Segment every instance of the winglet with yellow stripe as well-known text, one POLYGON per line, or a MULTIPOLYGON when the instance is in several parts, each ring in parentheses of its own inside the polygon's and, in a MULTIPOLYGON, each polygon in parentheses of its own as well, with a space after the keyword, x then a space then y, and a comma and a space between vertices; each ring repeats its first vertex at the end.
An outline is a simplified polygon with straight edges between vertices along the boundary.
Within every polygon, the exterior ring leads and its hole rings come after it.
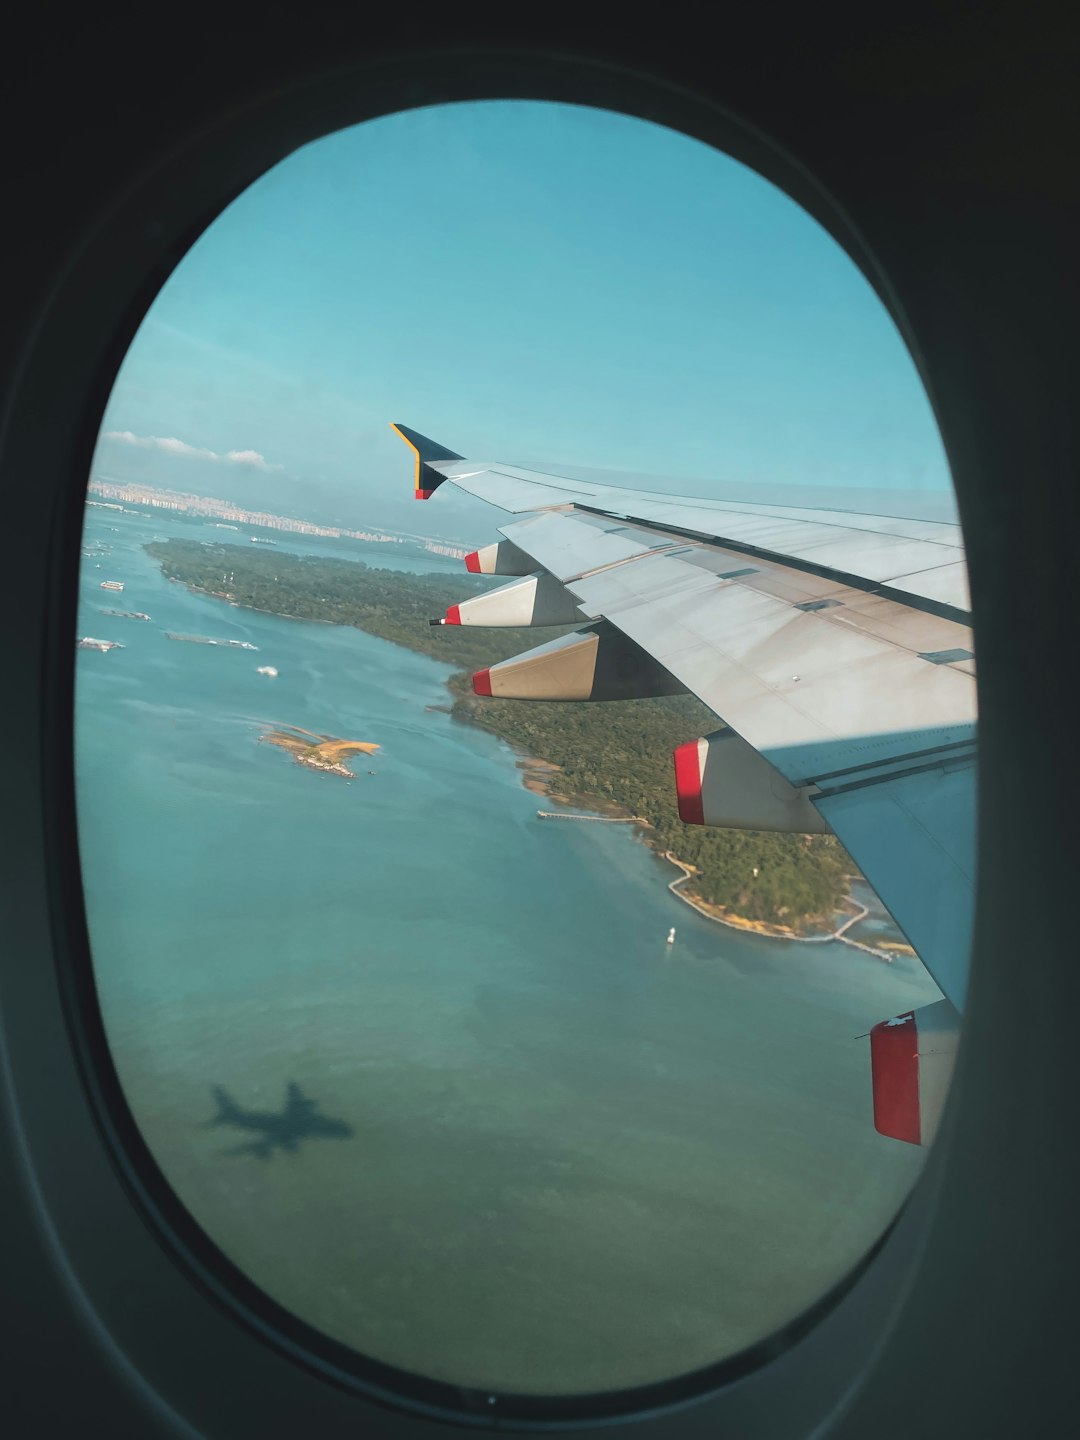
POLYGON ((391 422, 391 427, 415 453, 415 499, 427 501, 446 477, 431 468, 431 462, 443 462, 463 459, 464 457, 444 447, 403 425, 391 422))

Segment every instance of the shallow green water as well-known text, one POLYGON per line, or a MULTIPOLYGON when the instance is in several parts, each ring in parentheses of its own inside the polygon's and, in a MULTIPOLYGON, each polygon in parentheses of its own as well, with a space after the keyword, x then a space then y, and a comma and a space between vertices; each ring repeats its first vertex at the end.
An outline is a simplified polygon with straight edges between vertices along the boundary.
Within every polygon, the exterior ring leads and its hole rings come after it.
MULTIPOLYGON (((914 960, 885 965, 839 944, 802 946, 738 935, 697 916, 664 888, 675 872, 640 845, 632 827, 541 821, 507 746, 444 715, 446 666, 361 633, 244 612, 165 581, 140 546, 174 530, 152 519, 91 510, 88 533, 114 549, 84 563, 81 633, 123 641, 125 650, 78 653, 77 773, 80 833, 96 974, 112 1049, 136 1118, 163 1172, 208 1234, 269 1293, 314 1325, 382 1360, 459 1383, 506 1390, 568 1392, 643 1383, 699 1367, 754 1342, 816 1300, 878 1237, 916 1177, 923 1153, 874 1133, 866 1029, 938 993, 914 960), (252 1151, 253 1131, 210 1125, 218 1085, 241 1107, 282 1113, 290 1080, 351 1135, 301 1136, 294 1150, 252 1151), (351 782, 305 770, 257 737, 272 722, 382 744, 351 782), (259 654, 167 641, 165 630, 250 640, 259 654), (99 615, 98 605, 149 611, 151 624, 99 615), (125 580, 122 597, 98 590, 101 578, 125 580)), ((447 562, 394 556, 395 562, 433 571, 447 562)))

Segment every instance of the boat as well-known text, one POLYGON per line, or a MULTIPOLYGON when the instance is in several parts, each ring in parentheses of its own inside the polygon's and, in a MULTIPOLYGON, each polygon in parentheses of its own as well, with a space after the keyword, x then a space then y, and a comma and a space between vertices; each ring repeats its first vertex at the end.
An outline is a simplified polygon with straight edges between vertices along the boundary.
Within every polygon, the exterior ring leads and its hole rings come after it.
POLYGON ((274 678, 278 677, 278 670, 272 666, 260 666, 256 668, 258 674, 274 678))
POLYGON ((125 588, 123 582, 113 581, 104 581, 100 583, 99 588, 114 591, 122 592, 125 588))
POLYGON ((671 926, 666 943, 670 945, 674 943, 676 934, 676 928, 671 926))
POLYGON ((77 648, 96 650, 102 652, 107 652, 113 649, 124 647, 117 642, 97 639, 89 636, 83 636, 77 642, 77 648))

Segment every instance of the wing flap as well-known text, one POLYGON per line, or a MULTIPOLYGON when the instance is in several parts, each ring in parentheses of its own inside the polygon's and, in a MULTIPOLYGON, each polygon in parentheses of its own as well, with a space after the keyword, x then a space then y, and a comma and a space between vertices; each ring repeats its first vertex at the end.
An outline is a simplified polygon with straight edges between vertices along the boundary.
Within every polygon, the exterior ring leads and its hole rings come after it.
POLYGON ((735 552, 632 526, 608 525, 596 517, 549 513, 503 527, 502 533, 567 586, 588 616, 605 618, 663 664, 691 691, 770 760, 793 785, 803 786, 837 770, 972 740, 976 715, 974 678, 959 667, 969 667, 971 639, 967 626, 917 611, 897 599, 845 588, 780 564, 750 565, 735 552), (805 599, 817 582, 818 598, 805 599))
POLYGON ((933 664, 888 641, 831 620, 832 611, 805 611, 734 581, 718 580, 668 557, 653 557, 567 586, 590 615, 599 613, 667 666, 686 686, 768 758, 797 787, 844 767, 972 738, 975 719, 975 693, 972 678, 945 664, 933 664), (675 567, 691 572, 683 581, 675 567))
POLYGON ((563 582, 662 549, 674 548, 682 542, 668 537, 628 531, 627 527, 613 524, 605 527, 579 521, 560 514, 549 513, 501 527, 501 533, 515 545, 534 558, 537 564, 563 582))

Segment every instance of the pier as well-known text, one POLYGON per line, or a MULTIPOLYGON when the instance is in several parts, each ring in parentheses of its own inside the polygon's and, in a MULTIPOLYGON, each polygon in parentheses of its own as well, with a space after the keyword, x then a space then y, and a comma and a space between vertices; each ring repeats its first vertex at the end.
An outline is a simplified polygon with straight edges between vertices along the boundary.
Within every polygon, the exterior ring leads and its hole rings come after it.
POLYGON ((622 817, 612 817, 595 815, 575 814, 569 814, 558 812, 548 812, 539 809, 536 813, 538 818, 572 821, 580 821, 600 823, 628 823, 649 824, 644 818, 636 816, 622 817))

